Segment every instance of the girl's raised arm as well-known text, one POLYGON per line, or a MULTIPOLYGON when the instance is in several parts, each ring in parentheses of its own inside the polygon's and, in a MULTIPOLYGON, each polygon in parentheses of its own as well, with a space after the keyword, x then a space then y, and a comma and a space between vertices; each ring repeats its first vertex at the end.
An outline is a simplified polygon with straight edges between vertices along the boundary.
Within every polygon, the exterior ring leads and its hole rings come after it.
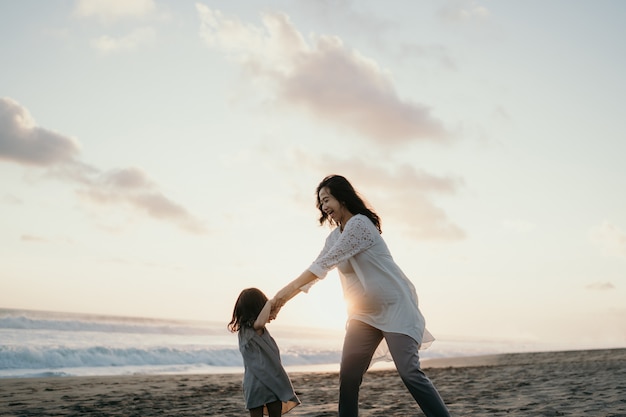
POLYGON ((267 324, 270 319, 270 313, 272 309, 272 301, 268 300, 254 322, 253 327, 256 330, 260 330, 267 324))

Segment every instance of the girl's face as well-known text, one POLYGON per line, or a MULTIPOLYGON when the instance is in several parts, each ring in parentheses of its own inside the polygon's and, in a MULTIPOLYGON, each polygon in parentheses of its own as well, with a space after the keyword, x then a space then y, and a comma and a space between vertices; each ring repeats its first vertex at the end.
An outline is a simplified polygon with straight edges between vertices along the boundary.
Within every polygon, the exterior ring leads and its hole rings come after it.
POLYGON ((321 205, 321 210, 324 212, 337 224, 343 225, 353 215, 345 207, 345 206, 338 201, 330 192, 326 186, 320 190, 319 194, 319 198, 321 205))

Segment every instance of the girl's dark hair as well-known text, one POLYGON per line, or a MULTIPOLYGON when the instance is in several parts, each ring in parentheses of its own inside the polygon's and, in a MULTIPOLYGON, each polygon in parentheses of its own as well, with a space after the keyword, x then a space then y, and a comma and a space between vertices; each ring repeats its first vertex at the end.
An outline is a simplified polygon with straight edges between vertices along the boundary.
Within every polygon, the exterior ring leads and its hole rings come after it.
POLYGON ((231 320, 227 326, 228 330, 232 332, 237 332, 243 327, 253 327, 255 321, 268 300, 267 296, 260 290, 256 288, 247 288, 241 292, 235 304, 231 320))
POLYGON ((323 188, 328 188, 331 195, 347 208, 348 211, 353 214, 362 214, 369 218, 376 227, 380 233, 382 233, 381 224, 381 219, 372 209, 368 208, 363 200, 350 183, 345 177, 338 175, 329 175, 323 179, 317 187, 316 191, 317 207, 321 214, 319 220, 320 226, 327 222, 332 225, 334 222, 322 209, 322 204, 318 195, 323 188))

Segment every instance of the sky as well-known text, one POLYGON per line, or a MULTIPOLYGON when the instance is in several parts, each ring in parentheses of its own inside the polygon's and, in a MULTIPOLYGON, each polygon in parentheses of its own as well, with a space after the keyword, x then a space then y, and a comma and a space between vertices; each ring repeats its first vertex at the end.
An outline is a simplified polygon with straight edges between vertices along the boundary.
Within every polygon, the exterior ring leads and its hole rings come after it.
MULTIPOLYGON (((229 322, 236 297, 243 288, 258 287, 270 296, 306 269, 318 254, 330 229, 319 225, 314 188, 328 174, 344 174, 382 218, 383 236, 397 262, 416 287, 429 330, 440 339, 508 340, 523 343, 558 343, 574 347, 626 347, 626 114, 625 2, 618 0, 576 1, 365 1, 275 0, 271 1, 27 0, 0 4, 0 307, 229 322)), ((305 294, 299 295, 283 308, 275 324, 342 329, 346 314, 338 277, 334 271, 305 294)))

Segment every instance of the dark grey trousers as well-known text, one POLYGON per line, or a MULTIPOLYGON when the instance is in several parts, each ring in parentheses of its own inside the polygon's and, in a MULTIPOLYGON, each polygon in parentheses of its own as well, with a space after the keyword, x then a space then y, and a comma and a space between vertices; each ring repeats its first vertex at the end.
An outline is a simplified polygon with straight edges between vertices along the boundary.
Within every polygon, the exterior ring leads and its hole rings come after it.
POLYGON ((339 417, 358 417, 358 407, 359 391, 363 376, 367 370, 373 355, 380 342, 385 338, 396 367, 402 380, 417 403, 427 417, 450 417, 449 412, 438 392, 432 383, 421 369, 418 353, 418 343, 412 338, 404 334, 384 332, 358 320, 352 320, 349 324, 344 341, 340 371, 339 417))

